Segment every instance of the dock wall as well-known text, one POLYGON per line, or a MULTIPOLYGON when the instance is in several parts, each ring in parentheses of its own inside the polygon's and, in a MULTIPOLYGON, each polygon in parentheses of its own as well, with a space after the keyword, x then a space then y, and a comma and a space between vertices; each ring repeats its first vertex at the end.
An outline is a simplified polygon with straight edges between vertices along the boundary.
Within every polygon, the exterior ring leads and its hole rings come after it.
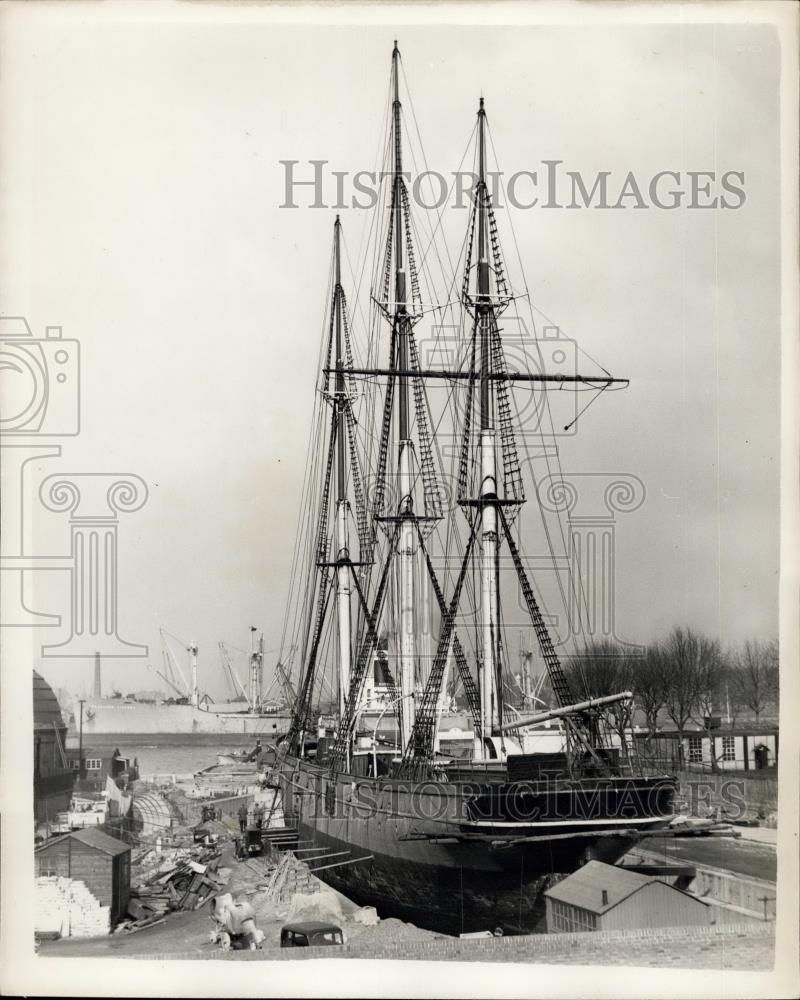
MULTIPOLYGON (((686 862, 696 869, 696 877, 686 885, 680 884, 695 896, 731 909, 726 919, 734 922, 737 911, 744 919, 764 922, 764 897, 767 901, 767 922, 774 921, 777 890, 775 883, 693 862, 686 862)), ((664 864, 663 855, 637 847, 625 857, 624 863, 641 863, 664 864)), ((667 877, 665 881, 675 882, 674 878, 667 877)))
POLYGON ((771 815, 777 813, 778 799, 778 782, 776 777, 761 777, 749 772, 736 772, 714 773, 709 771, 685 770, 678 773, 680 794, 691 815, 705 817, 719 809, 730 819, 763 817, 769 820, 771 815))

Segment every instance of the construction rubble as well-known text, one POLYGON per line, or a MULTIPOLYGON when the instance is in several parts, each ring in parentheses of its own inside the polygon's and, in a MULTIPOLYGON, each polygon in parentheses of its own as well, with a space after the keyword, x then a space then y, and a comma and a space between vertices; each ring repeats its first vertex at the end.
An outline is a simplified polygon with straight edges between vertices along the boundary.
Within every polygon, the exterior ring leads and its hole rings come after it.
POLYGON ((176 848, 161 854, 151 848, 138 859, 142 871, 139 884, 131 889, 127 910, 129 919, 117 925, 114 933, 135 931, 164 919, 169 912, 199 909, 224 889, 230 876, 230 868, 220 868, 221 852, 217 847, 201 844, 191 848, 176 848), (149 854, 156 855, 148 859, 149 854))
MULTIPOLYGON (((294 854, 293 833, 276 824, 264 829, 262 853, 247 857, 241 855, 242 839, 230 821, 210 820, 193 827, 182 825, 144 835, 131 856, 131 883, 126 916, 113 929, 115 954, 138 953, 156 946, 165 951, 271 949, 280 947, 280 930, 287 922, 324 921, 341 928, 345 943, 366 937, 377 940, 413 940, 438 936, 393 919, 381 920, 373 907, 360 907, 321 881, 309 865, 294 854)), ((109 935, 109 907, 100 908, 87 891, 82 909, 66 892, 77 893, 82 885, 61 886, 61 880, 49 879, 39 889, 49 920, 43 936, 54 938, 71 930, 73 935, 109 935), (76 912, 67 919, 62 912, 68 904, 76 912)))

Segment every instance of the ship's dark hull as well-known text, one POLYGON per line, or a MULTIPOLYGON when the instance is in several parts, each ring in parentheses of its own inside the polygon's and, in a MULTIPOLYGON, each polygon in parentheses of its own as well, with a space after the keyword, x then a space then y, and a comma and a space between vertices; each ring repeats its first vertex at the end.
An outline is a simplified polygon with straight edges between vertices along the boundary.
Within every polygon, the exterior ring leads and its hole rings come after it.
POLYGON ((673 782, 642 779, 584 782, 570 793, 546 787, 507 790, 514 795, 504 799, 502 786, 488 789, 466 783, 417 783, 411 786, 395 781, 339 775, 334 785, 326 769, 288 758, 281 771, 286 823, 297 828, 299 839, 330 854, 312 862, 321 879, 362 905, 374 905, 382 917, 396 916, 426 928, 452 934, 500 928, 507 934, 543 930, 544 890, 591 858, 614 864, 638 841, 640 831, 664 825, 672 817, 673 782), (517 801, 524 801, 525 817, 518 817, 517 801))

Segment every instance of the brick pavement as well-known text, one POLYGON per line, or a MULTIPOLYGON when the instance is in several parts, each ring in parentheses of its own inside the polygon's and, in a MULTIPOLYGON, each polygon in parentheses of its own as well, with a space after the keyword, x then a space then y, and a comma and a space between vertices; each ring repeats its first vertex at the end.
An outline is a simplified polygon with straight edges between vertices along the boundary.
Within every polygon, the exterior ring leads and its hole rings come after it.
POLYGON ((161 954, 129 956, 153 960, 198 958, 246 961, 354 958, 437 961, 522 962, 536 964, 589 965, 608 965, 733 970, 769 970, 774 964, 774 924, 762 925, 725 925, 710 927, 687 927, 520 936, 486 939, 435 938, 419 941, 354 942, 339 948, 271 949, 253 952, 161 954))

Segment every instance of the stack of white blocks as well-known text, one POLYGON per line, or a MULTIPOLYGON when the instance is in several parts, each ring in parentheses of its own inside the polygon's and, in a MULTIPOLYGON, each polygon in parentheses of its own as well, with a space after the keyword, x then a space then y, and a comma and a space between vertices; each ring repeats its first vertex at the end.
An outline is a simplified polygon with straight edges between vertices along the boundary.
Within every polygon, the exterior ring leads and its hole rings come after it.
POLYGON ((108 934, 110 929, 110 907, 101 905, 83 882, 60 876, 45 876, 36 878, 36 931, 42 933, 58 933, 63 937, 71 936, 88 937, 108 934))

